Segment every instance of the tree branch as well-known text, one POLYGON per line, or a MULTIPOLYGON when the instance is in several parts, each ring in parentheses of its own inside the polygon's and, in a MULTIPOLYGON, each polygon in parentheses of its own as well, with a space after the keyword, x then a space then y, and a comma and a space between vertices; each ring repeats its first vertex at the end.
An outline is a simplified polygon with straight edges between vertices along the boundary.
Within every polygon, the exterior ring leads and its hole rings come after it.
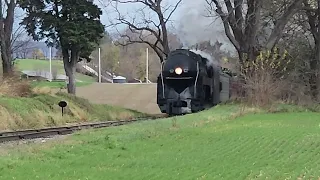
POLYGON ((240 45, 239 43, 236 39, 231 32, 231 30, 229 24, 228 18, 228 14, 224 13, 220 4, 217 0, 206 0, 206 1, 209 6, 211 10, 213 10, 219 15, 222 20, 224 27, 224 28, 226 35, 231 42, 238 51, 240 50, 240 45), (213 3, 214 3, 216 8, 215 11, 214 8, 212 3, 213 3))
POLYGON ((296 13, 299 8, 300 7, 301 7, 303 0, 295 0, 288 6, 283 14, 277 21, 274 28, 271 33, 271 34, 268 39, 267 43, 265 47, 268 49, 273 49, 281 37, 282 32, 290 18, 292 17, 294 13, 296 13))
MULTIPOLYGON (((282 32, 290 18, 294 15, 298 8, 301 4, 303 0, 294 0, 294 2, 286 6, 282 6, 284 10, 282 14, 279 19, 278 17, 276 20, 275 26, 270 35, 267 39, 267 43, 263 45, 259 44, 258 40, 259 36, 260 28, 266 25, 260 25, 263 23, 263 19, 261 17, 264 12, 262 9, 265 2, 261 0, 234 0, 234 8, 231 0, 225 0, 223 1, 226 8, 226 12, 223 11, 222 6, 218 0, 205 0, 209 6, 209 11, 215 11, 221 19, 223 23, 225 32, 226 35, 237 50, 239 55, 240 63, 242 63, 245 57, 250 60, 254 60, 257 53, 262 47, 266 47, 268 49, 272 49, 278 42, 281 37, 282 32), (242 8, 246 6, 244 5, 247 4, 247 11, 245 17, 242 8)), ((271 2, 272 7, 274 2, 271 2)))
POLYGON ((318 34, 316 25, 317 17, 316 19, 317 15, 315 12, 313 16, 312 14, 312 11, 316 10, 312 8, 311 7, 308 1, 309 0, 304 0, 303 3, 305 7, 304 9, 305 9, 306 14, 308 18, 308 23, 310 27, 310 31, 312 35, 315 40, 315 41, 319 41, 317 34, 317 32, 318 34))
POLYGON ((117 32, 120 34, 120 37, 126 39, 126 42, 122 42, 118 44, 124 46, 136 43, 143 43, 148 45, 156 52, 159 57, 161 62, 166 58, 170 50, 169 47, 167 27, 167 22, 171 19, 172 15, 177 9, 182 0, 180 0, 172 6, 163 7, 161 6, 162 0, 110 0, 116 3, 116 5, 112 5, 114 8, 117 14, 116 22, 111 22, 112 26, 116 28, 117 25, 126 25, 130 31, 132 35, 136 35, 136 39, 134 39, 127 34, 117 32), (121 14, 118 8, 117 4, 128 4, 130 3, 138 3, 144 6, 144 7, 137 10, 137 14, 140 15, 140 19, 133 17, 129 19, 121 14), (147 17, 146 13, 149 9, 153 13, 155 13, 160 23, 157 23, 150 18, 152 17, 147 17), (154 42, 151 42, 149 35, 155 38, 154 42), (164 12, 169 12, 167 17, 164 16, 164 12), (149 34, 145 35, 147 31, 149 34))

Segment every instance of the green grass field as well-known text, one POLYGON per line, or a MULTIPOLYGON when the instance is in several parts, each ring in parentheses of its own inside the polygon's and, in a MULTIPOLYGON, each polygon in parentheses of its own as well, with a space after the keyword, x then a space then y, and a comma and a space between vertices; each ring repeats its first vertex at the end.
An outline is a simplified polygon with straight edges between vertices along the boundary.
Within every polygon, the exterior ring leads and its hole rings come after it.
POLYGON ((77 133, 63 140, 58 140, 41 144, 37 144, 8 148, 0 147, 0 179, 12 179, 20 180, 31 179, 87 179, 91 180, 118 179, 140 180, 145 179, 161 179, 165 180, 182 179, 268 179, 319 179, 320 175, 320 122, 320 114, 306 111, 271 114, 262 113, 250 114, 238 117, 239 113, 237 106, 225 105, 200 113, 163 120, 136 123, 129 125, 96 130, 89 130, 77 133))
MULTIPOLYGON (((52 82, 46 81, 35 81, 31 82, 31 84, 33 87, 42 87, 59 88, 65 87, 67 86, 65 82, 53 81, 52 82)), ((76 82, 76 86, 78 87, 85 86, 92 84, 93 83, 89 81, 86 81, 82 82, 76 82)))
MULTIPOLYGON (((42 70, 49 71, 50 67, 50 62, 47 60, 24 59, 23 59, 17 59, 16 62, 15 66, 16 66, 18 70, 42 70)), ((77 86, 81 86, 88 85, 96 81, 97 80, 93 77, 88 76, 80 73, 76 73, 76 79, 82 81, 76 83, 77 86)), ((33 82, 33 85, 42 87, 45 86, 57 88, 62 86, 66 86, 65 82, 54 82, 41 81, 37 82, 33 82)), ((65 74, 63 63, 62 61, 53 60, 52 63, 52 69, 57 69, 59 75, 60 74, 65 74)))
MULTIPOLYGON (((25 70, 35 70, 39 69, 44 70, 49 70, 49 62, 48 60, 44 60, 28 59, 17 59, 16 62, 15 62, 18 67, 18 69, 25 70)), ((63 62, 61 61, 56 60, 52 60, 52 67, 57 67, 59 69, 59 73, 63 73, 63 62)))

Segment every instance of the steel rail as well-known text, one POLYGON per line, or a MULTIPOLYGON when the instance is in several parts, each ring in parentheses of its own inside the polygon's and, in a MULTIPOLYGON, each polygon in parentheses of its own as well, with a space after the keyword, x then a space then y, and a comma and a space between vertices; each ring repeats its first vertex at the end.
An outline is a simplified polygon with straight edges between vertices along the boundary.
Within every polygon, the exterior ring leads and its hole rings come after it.
POLYGON ((109 121, 97 122, 79 124, 75 125, 56 127, 52 127, 37 129, 29 129, 16 131, 12 131, 0 132, 0 143, 2 143, 10 141, 15 141, 25 139, 30 139, 43 138, 58 135, 64 135, 71 134, 77 131, 84 129, 100 128, 114 126, 118 126, 122 125, 139 121, 152 120, 168 117, 164 115, 160 115, 160 116, 147 117, 128 120, 109 121))

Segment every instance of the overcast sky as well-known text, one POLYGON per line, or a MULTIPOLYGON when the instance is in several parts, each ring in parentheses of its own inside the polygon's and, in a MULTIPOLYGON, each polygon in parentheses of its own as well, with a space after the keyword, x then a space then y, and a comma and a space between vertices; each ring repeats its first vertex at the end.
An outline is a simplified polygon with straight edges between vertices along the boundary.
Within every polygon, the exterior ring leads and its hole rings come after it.
MULTIPOLYGON (((222 48, 233 51, 234 49, 233 47, 225 35, 223 27, 220 18, 209 18, 203 16, 207 15, 206 8, 204 0, 183 0, 180 6, 172 16, 171 21, 170 28, 174 27, 175 33, 179 34, 179 36, 185 45, 190 45, 199 42, 199 41, 210 40, 214 42, 217 40, 225 44, 222 48)), ((106 7, 105 5, 108 0, 94 0, 94 3, 98 5, 102 9, 103 13, 101 20, 103 24, 107 26, 110 25, 110 20, 113 20, 118 15, 114 13, 114 8, 110 5, 106 7)), ((119 9, 122 14, 129 14, 130 16, 137 15, 136 10, 140 8, 138 3, 133 4, 119 5, 119 9)), ((170 5, 169 3, 173 4, 178 0, 164 0, 163 5, 170 5)), ((111 28, 107 28, 107 32, 111 32, 115 29, 111 28)), ((20 9, 18 13, 20 15, 24 14, 20 9)), ((157 20, 155 16, 153 16, 154 20, 157 20)), ((20 23, 17 20, 15 24, 20 23)))
MULTIPOLYGON (((216 41, 223 42, 224 44, 222 48, 230 51, 234 51, 234 48, 230 42, 225 35, 223 26, 221 20, 218 18, 212 18, 204 17, 208 14, 205 2, 204 0, 183 0, 179 7, 174 13, 171 18, 172 22, 170 25, 170 29, 174 28, 174 32, 177 33, 185 45, 188 46, 196 43, 200 41, 210 40, 214 43, 216 41)), ((102 0, 95 0, 94 2, 99 5, 102 9, 104 13, 102 16, 102 21, 105 25, 109 24, 109 19, 115 19, 117 14, 115 14, 112 6, 106 7, 100 4, 102 0)), ((136 15, 137 10, 141 7, 136 3, 132 4, 119 5, 119 9, 122 14, 128 14, 131 16, 136 15)), ((163 5, 165 6, 170 5, 174 5, 178 0, 164 0, 163 5)), ((152 18, 157 21, 156 15, 152 18)), ((112 28, 107 29, 109 32, 113 30, 112 28)))

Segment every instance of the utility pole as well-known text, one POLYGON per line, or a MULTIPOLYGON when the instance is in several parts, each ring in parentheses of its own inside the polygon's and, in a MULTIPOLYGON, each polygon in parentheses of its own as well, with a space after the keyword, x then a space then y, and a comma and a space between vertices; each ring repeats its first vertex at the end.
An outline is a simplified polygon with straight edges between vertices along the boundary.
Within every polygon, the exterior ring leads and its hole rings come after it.
POLYGON ((53 78, 52 75, 52 47, 49 47, 49 60, 50 64, 49 62, 50 66, 50 79, 49 77, 50 82, 51 82, 53 78))
POLYGON ((99 46, 98 55, 98 62, 99 60, 98 65, 99 66, 98 68, 99 70, 98 71, 99 75, 98 73, 99 79, 99 83, 101 83, 101 49, 99 46))
POLYGON ((146 82, 147 84, 149 80, 147 79, 149 79, 148 76, 148 60, 149 62, 148 53, 148 48, 146 48, 146 82))

